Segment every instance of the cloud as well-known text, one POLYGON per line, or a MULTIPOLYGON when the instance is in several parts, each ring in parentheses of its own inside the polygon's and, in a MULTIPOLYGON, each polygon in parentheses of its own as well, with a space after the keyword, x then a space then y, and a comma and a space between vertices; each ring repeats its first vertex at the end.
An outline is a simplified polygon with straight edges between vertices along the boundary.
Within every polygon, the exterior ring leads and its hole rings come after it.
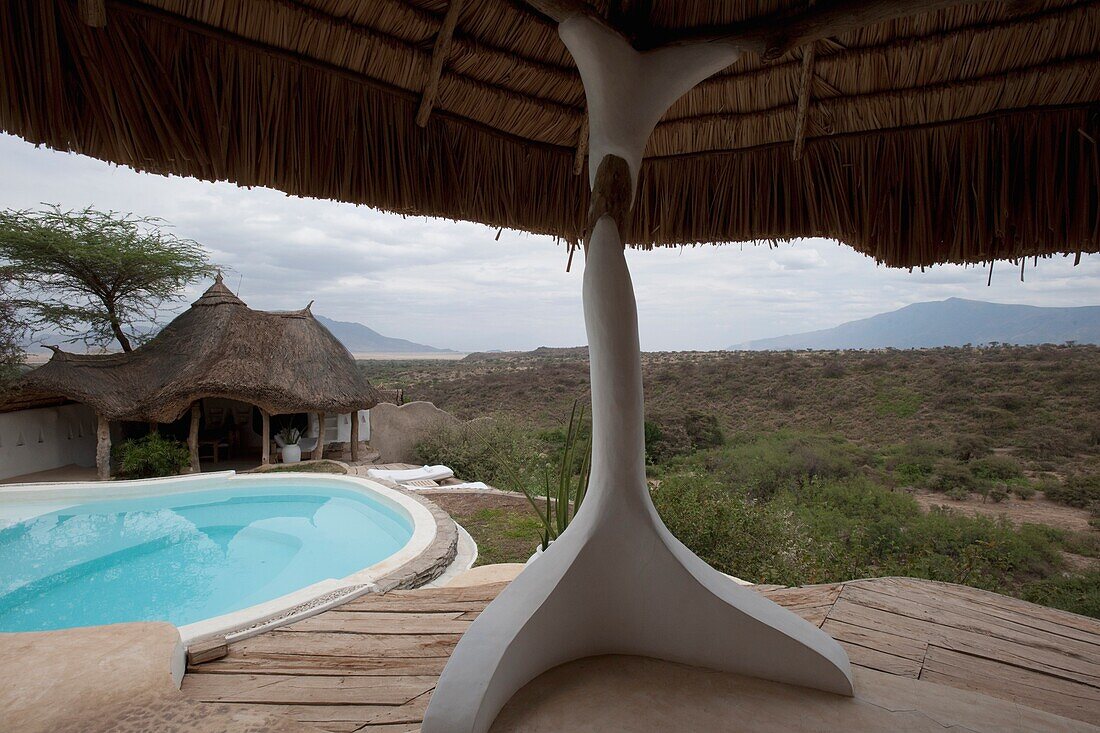
MULTIPOLYGON (((505 231, 470 223, 385 214, 360 206, 287 196, 274 190, 139 173, 81 156, 40 149, 11 136, 0 135, 0 207, 30 208, 46 202, 72 208, 90 206, 165 218, 178 234, 201 242, 227 271, 226 279, 252 307, 293 310, 315 299, 314 311, 340 320, 359 321, 385 334, 458 350, 513 349, 584 344, 585 338, 580 297, 583 256, 576 256, 571 273, 565 273, 566 249, 550 238, 505 231)), ((806 239, 772 248, 752 243, 628 252, 639 308, 644 349, 708 349, 786 333, 824 328, 916 302, 956 296, 995 301, 1067 306, 1100 303, 1100 256, 1086 256, 1077 268, 1066 258, 1044 259, 1019 282, 1019 272, 1007 263, 995 266, 992 287, 986 287, 987 269, 938 266, 923 272, 887 269, 833 240, 806 239)))

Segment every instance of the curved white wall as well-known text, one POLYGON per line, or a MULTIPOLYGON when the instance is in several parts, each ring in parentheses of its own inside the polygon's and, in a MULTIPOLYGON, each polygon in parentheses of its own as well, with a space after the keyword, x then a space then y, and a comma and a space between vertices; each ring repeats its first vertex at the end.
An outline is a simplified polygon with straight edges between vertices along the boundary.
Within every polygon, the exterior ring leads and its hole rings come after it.
POLYGON ((0 479, 71 465, 94 466, 96 445, 96 418, 93 410, 86 405, 73 404, 62 406, 0 413, 0 479))

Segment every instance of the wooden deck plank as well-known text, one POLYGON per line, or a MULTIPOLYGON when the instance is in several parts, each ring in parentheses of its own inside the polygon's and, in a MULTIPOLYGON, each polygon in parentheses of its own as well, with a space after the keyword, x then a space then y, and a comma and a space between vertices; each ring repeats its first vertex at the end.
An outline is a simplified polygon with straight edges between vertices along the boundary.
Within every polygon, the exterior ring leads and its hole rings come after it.
POLYGON ((755 587, 761 594, 791 610, 806 607, 828 606, 832 604, 840 594, 842 587, 841 583, 824 585, 759 590, 755 587))
POLYGON ((464 614, 460 611, 429 613, 406 613, 350 611, 333 610, 304 620, 278 630, 284 632, 299 631, 315 631, 345 633, 433 635, 438 634, 463 634, 472 622, 458 619, 464 614))
POLYGON ((295 654, 275 653, 231 654, 227 658, 187 668, 189 673, 194 672, 213 674, 267 674, 362 675, 366 676, 391 675, 440 675, 449 656, 423 657, 375 657, 327 656, 304 653, 295 654))
POLYGON ((830 618, 820 627, 836 640, 869 648, 917 662, 919 671, 919 664, 924 658, 929 645, 924 641, 890 633, 880 628, 869 628, 830 618))
POLYGON ((311 632, 281 631, 262 634, 239 642, 241 652, 248 654, 270 654, 274 653, 289 654, 304 652, 318 656, 367 657, 433 657, 448 656, 460 637, 458 634, 420 635, 370 634, 346 634, 326 632, 311 632))
POLYGON ((433 688, 437 680, 436 676, 390 676, 368 677, 349 675, 334 676, 241 674, 231 675, 197 673, 185 676, 184 689, 193 698, 210 702, 280 703, 304 703, 312 705, 371 704, 379 705, 403 705, 433 688))
POLYGON ((949 626, 849 600, 843 592, 829 618, 868 628, 891 629, 894 633, 914 639, 926 639, 929 644, 990 659, 1071 679, 1100 688, 1100 678, 1096 673, 1097 664, 1047 650, 991 637, 982 633, 949 626))
MULTIPOLYGON (((855 666, 982 692, 1080 720, 1100 720, 1100 622, 984 592, 947 584, 895 578, 793 588, 777 586, 756 587, 757 591, 823 628, 841 643, 855 666)), ((461 634, 506 584, 467 588, 396 591, 383 595, 368 595, 295 624, 231 644, 226 657, 189 668, 183 691, 198 699, 273 710, 332 733, 391 733, 417 730, 435 683, 461 634)))
POLYGON ((832 608, 831 604, 826 606, 802 607, 790 609, 805 620, 814 625, 820 627, 827 617, 832 608))
POLYGON ((932 646, 929 650, 920 679, 936 683, 974 691, 1091 723, 1100 720, 1100 697, 1094 688, 1025 669, 932 646))
MULTIPOLYGON (((844 597, 853 600, 861 598, 869 604, 894 602, 894 607, 907 609, 911 612, 920 612, 922 618, 936 618, 942 624, 975 630, 1012 641, 1019 641, 1084 658, 1100 658, 1100 636, 1083 639, 1064 633, 1068 627, 1038 621, 1034 616, 1013 611, 997 614, 987 613, 984 606, 966 602, 963 597, 937 593, 884 579, 880 584, 851 583, 845 588, 844 597)), ((1096 631, 1100 635, 1100 624, 1096 631)))
POLYGON ((389 612, 412 613, 458 613, 481 612, 487 607, 490 601, 439 600, 432 598, 418 598, 396 597, 391 600, 383 603, 381 598, 368 600, 364 598, 344 604, 338 607, 343 611, 351 613, 356 612, 389 612))
POLYGON ((849 660, 852 665, 864 667, 895 675, 917 679, 922 669, 920 662, 893 655, 875 649, 840 641, 841 645, 849 656, 849 660))
MULTIPOLYGON (((941 600, 956 599, 966 607, 982 613, 1012 621, 1022 618, 1029 619, 1033 626, 1058 635, 1067 636, 1095 645, 1100 645, 1100 620, 1046 607, 983 590, 950 584, 906 578, 889 578, 880 580, 897 586, 915 588, 934 598, 941 600)), ((878 583, 878 579, 872 581, 858 581, 858 583, 878 583)))

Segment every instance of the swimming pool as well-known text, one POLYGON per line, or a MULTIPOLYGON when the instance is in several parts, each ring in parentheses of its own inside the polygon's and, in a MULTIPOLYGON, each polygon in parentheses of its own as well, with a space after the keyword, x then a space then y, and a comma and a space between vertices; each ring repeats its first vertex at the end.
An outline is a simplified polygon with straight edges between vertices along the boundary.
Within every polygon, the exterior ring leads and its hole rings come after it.
POLYGON ((428 537, 424 527, 417 533, 418 509, 427 514, 432 536, 435 526, 429 511, 407 497, 373 482, 347 478, 289 475, 249 477, 220 473, 214 476, 88 485, 67 490, 65 485, 23 487, 23 492, 0 491, 0 536, 0 631, 36 631, 131 621, 168 621, 195 636, 267 615, 344 584, 367 583, 417 553, 428 537))

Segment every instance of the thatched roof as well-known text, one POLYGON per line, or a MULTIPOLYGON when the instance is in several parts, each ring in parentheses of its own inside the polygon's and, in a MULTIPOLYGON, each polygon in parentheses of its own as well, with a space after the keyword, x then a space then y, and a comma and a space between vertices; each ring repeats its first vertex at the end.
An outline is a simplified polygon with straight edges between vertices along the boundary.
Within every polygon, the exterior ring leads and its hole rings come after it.
POLYGON ((358 368, 351 354, 307 309, 287 312, 269 312, 250 309, 223 284, 220 278, 184 312, 148 342, 129 353, 97 355, 71 354, 57 349, 50 361, 26 374, 17 385, 17 390, 0 410, 33 406, 60 398, 87 404, 111 420, 172 422, 186 412, 194 401, 204 397, 221 397, 254 404, 273 414, 319 411, 339 414, 372 407, 379 402, 378 394, 358 368))
MULTIPOLYGON (((550 19, 515 0, 215 0, 106 0, 104 18, 94 9, 102 0, 0 0, 0 128, 30 140, 147 170, 279 188, 287 193, 362 203, 391 211, 449 217, 579 239, 587 207, 585 103, 579 76, 550 19)), ((910 5, 934 11, 862 26, 857 23, 809 43, 789 38, 750 53, 679 100, 666 114, 650 141, 627 239, 641 246, 813 236, 833 236, 891 265, 906 266, 1100 250, 1100 8, 1094 0, 924 1, 910 5)), ((809 0, 593 0, 594 10, 642 46, 725 28, 785 28, 783 15, 808 12, 809 0)), ((845 4, 871 8, 872 0, 819 0, 815 6, 824 16, 845 4)))

